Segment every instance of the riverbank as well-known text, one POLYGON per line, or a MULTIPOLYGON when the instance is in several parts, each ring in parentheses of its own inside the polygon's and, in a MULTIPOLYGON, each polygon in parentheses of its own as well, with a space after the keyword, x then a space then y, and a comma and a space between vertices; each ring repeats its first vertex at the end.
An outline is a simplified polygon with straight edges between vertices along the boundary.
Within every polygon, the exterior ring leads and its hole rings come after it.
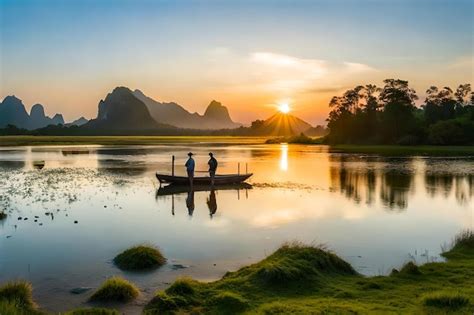
POLYGON ((266 142, 264 137, 245 137, 223 136, 0 136, 0 146, 28 146, 51 145, 150 145, 187 143, 191 142, 196 143, 223 143, 230 144, 234 143, 239 144, 257 144, 266 142))
MULTIPOLYGON (((474 232, 466 231, 457 236, 451 249, 442 254, 447 258, 447 262, 429 263, 419 266, 409 261, 398 270, 393 270, 389 276, 364 277, 356 272, 351 265, 323 247, 308 246, 297 243, 285 244, 274 253, 258 263, 242 268, 235 272, 228 272, 221 280, 205 283, 186 278, 177 279, 167 290, 158 292, 143 310, 145 314, 179 313, 184 314, 233 314, 237 313, 258 314, 286 314, 331 313, 346 314, 361 313, 368 314, 393 313, 416 314, 473 314, 474 307, 474 232)), ((5 295, 5 287, 0 288, 0 309, 10 307, 5 305, 15 300, 25 301, 22 308, 28 311, 37 311, 27 285, 20 285, 21 290, 12 290, 10 284, 10 291, 5 295)), ((108 314, 103 311, 89 314, 108 314)))
POLYGON ((474 156, 474 146, 431 146, 427 145, 411 146, 389 145, 331 145, 329 151, 336 153, 350 153, 373 154, 388 156, 461 156, 474 156))

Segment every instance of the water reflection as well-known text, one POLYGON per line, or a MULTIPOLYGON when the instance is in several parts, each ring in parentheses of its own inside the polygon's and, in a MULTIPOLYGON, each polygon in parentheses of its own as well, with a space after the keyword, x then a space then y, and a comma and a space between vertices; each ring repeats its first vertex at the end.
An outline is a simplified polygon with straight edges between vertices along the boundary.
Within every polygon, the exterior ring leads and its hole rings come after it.
MULTIPOLYGON (((240 200, 240 191, 245 190, 245 199, 248 199, 248 190, 252 189, 252 185, 245 183, 239 183, 241 184, 221 185, 212 187, 207 185, 196 185, 191 188, 186 186, 174 185, 161 186, 156 192, 155 197, 159 204, 163 199, 163 204, 166 204, 165 199, 171 196, 171 212, 174 217, 175 213, 175 209, 176 203, 175 196, 181 196, 185 193, 186 197, 184 203, 188 211, 188 216, 193 216, 196 207, 195 200, 195 193, 206 193, 206 204, 211 219, 216 215, 218 207, 217 202, 217 196, 216 192, 220 190, 230 191, 234 190, 237 194, 237 199, 240 200)), ((179 208, 179 202, 182 202, 183 198, 177 198, 179 208)), ((203 206, 198 204, 198 207, 203 206)), ((197 199, 201 201, 201 198, 197 199)))
POLYGON ((288 171, 288 144, 281 144, 281 148, 280 165, 280 169, 284 171, 288 171))
POLYGON ((410 196, 415 194, 417 184, 423 185, 426 192, 432 198, 439 196, 447 198, 453 193, 457 202, 461 205, 467 204, 471 199, 473 194, 473 174, 461 167, 465 161, 455 161, 460 164, 460 171, 457 175, 453 170, 452 163, 447 172, 439 165, 439 161, 432 161, 428 159, 410 158, 394 159, 375 157, 357 157, 346 155, 329 155, 330 163, 329 174, 331 191, 340 193, 357 204, 363 202, 369 205, 376 204, 379 200, 387 209, 403 210, 408 207, 410 196))
POLYGON ((208 206, 211 219, 217 211, 217 203, 215 191, 214 189, 211 189, 209 196, 207 199, 207 206, 208 206))

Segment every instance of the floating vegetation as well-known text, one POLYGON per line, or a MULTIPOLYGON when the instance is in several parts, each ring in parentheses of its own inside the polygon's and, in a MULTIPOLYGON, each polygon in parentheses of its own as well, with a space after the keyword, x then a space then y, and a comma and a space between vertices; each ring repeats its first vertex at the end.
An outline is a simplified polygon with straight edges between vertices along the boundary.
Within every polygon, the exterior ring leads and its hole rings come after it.
POLYGON ((120 269, 127 270, 144 270, 158 268, 166 263, 166 258, 162 254, 158 248, 152 246, 146 245, 138 245, 126 250, 114 258, 114 262, 120 269))
POLYGON ((91 296, 90 301, 101 301, 108 302, 106 301, 124 302, 128 302, 134 299, 139 295, 139 291, 137 287, 128 281, 120 277, 113 277, 106 280, 96 292, 91 296))

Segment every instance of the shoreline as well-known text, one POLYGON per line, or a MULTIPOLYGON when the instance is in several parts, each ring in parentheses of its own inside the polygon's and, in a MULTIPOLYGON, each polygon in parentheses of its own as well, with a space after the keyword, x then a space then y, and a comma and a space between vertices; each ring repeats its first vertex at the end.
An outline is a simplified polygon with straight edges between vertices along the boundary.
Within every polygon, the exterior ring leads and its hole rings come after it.
MULTIPOLYGON (((467 230, 457 235, 451 249, 441 254, 446 258, 446 262, 431 262, 419 266, 410 261, 386 276, 363 276, 344 260, 324 247, 308 245, 296 242, 284 244, 270 255, 256 263, 245 266, 234 272, 227 272, 219 281, 201 282, 188 277, 179 277, 164 290, 160 290, 148 301, 143 300, 143 294, 136 302, 122 303, 93 303, 84 301, 83 307, 111 307, 111 315, 113 309, 130 310, 142 305, 144 314, 179 313, 208 314, 229 313, 284 314, 290 312, 301 314, 317 311, 322 312, 331 310, 337 313, 390 313, 394 312, 415 313, 442 313, 471 314, 474 310, 474 288, 471 284, 474 279, 474 232, 467 230)), ((32 314, 53 314, 41 310, 41 301, 32 301, 31 308, 22 308, 32 314), (37 309, 35 303, 40 304, 37 309)), ((2 296, 2 286, 0 286, 0 312, 6 301, 10 301, 12 297, 2 296)), ((87 314, 105 314, 92 312, 87 314)))

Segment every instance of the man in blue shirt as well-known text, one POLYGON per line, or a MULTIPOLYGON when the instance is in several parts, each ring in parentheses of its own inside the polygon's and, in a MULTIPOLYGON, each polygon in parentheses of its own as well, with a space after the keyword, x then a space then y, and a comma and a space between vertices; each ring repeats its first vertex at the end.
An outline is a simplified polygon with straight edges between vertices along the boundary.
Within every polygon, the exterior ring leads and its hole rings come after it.
POLYGON ((185 164, 186 169, 190 184, 190 186, 193 186, 194 171, 195 167, 195 162, 193 158, 192 159, 193 153, 189 151, 188 156, 189 157, 185 164))

